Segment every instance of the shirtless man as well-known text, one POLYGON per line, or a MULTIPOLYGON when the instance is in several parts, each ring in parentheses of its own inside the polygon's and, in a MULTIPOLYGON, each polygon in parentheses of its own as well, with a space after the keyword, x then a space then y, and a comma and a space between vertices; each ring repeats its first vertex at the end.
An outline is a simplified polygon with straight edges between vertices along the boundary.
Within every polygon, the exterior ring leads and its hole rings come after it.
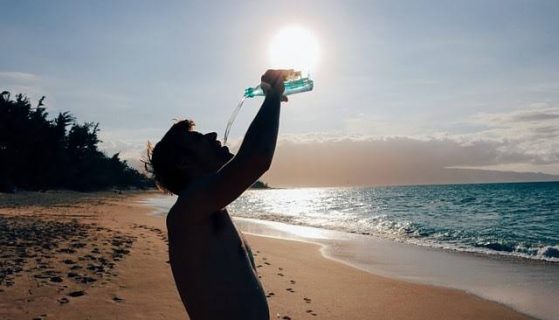
POLYGON ((278 132, 281 101, 285 101, 283 82, 290 71, 280 70, 268 70, 261 78, 261 85, 267 96, 247 132, 236 157, 216 139, 217 133, 204 134, 192 131, 193 121, 185 120, 174 124, 152 151, 150 162, 157 183, 163 188, 179 196, 167 217, 170 262, 177 288, 191 320, 204 319, 269 319, 269 311, 264 291, 256 273, 251 251, 246 242, 236 229, 225 207, 238 197, 269 169, 275 149, 278 132))

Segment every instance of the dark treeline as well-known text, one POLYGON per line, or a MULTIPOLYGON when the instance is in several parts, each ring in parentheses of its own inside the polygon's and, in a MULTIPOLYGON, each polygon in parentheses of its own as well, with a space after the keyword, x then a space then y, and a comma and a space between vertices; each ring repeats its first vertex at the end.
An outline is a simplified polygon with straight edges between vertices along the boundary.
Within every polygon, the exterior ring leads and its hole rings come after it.
POLYGON ((19 93, 13 100, 9 92, 5 91, 0 94, 0 192, 12 192, 18 189, 32 190, 63 189, 86 191, 105 189, 113 187, 121 188, 136 187, 142 188, 154 186, 152 181, 120 159, 118 153, 109 158, 98 149, 98 123, 86 122, 82 124, 77 123, 75 118, 68 112, 59 113, 54 119, 48 119, 48 114, 43 106, 44 97, 40 99, 36 107, 32 106, 28 98, 19 93))
POLYGON ((251 188, 256 189, 270 189, 269 185, 262 181, 258 180, 251 186, 251 188))

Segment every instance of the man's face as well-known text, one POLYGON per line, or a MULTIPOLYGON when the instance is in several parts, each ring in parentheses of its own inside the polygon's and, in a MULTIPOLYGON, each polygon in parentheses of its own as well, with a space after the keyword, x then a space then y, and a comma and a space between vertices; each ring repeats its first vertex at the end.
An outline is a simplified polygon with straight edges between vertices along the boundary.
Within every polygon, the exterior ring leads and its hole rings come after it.
POLYGON ((179 140, 180 146, 191 155, 190 159, 196 163, 200 176, 208 173, 215 172, 232 159, 234 155, 229 150, 226 146, 222 146, 220 141, 217 140, 217 133, 214 132, 206 134, 198 133, 200 132, 191 131, 186 133, 184 139, 179 140))

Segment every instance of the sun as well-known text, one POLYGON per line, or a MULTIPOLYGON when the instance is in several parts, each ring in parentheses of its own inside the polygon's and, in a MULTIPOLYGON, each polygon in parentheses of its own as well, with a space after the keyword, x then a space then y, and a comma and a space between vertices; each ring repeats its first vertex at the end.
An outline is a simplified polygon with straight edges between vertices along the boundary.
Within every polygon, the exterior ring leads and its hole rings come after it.
POLYGON ((319 55, 319 48, 317 40, 313 33, 303 27, 295 26, 291 26, 283 29, 273 38, 269 48, 270 52, 270 60, 272 68, 281 69, 294 69, 307 74, 315 70, 319 55))

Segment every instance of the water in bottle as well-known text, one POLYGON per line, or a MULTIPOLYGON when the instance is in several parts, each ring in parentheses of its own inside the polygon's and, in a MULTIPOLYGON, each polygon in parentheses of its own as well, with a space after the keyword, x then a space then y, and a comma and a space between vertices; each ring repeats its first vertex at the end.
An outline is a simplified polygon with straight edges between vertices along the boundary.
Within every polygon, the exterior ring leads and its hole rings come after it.
MULTIPOLYGON (((285 96, 310 91, 314 88, 314 81, 309 77, 311 76, 303 77, 301 76, 301 72, 294 72, 287 77, 284 83, 285 90, 284 93, 285 96)), ((260 85, 259 86, 246 88, 243 97, 250 98, 257 96, 264 96, 265 94, 260 85)))
MULTIPOLYGON (((309 91, 313 89, 314 85, 314 81, 309 77, 311 76, 303 77, 301 76, 301 72, 294 72, 285 79, 284 85, 285 90, 284 95, 286 96, 309 91)), ((264 92, 260 85, 254 87, 250 87, 246 89, 242 98, 237 106, 234 110, 229 120, 225 131, 223 140, 223 144, 226 145, 228 136, 233 123, 239 112, 246 98, 252 98, 258 96, 265 96, 264 92)))

